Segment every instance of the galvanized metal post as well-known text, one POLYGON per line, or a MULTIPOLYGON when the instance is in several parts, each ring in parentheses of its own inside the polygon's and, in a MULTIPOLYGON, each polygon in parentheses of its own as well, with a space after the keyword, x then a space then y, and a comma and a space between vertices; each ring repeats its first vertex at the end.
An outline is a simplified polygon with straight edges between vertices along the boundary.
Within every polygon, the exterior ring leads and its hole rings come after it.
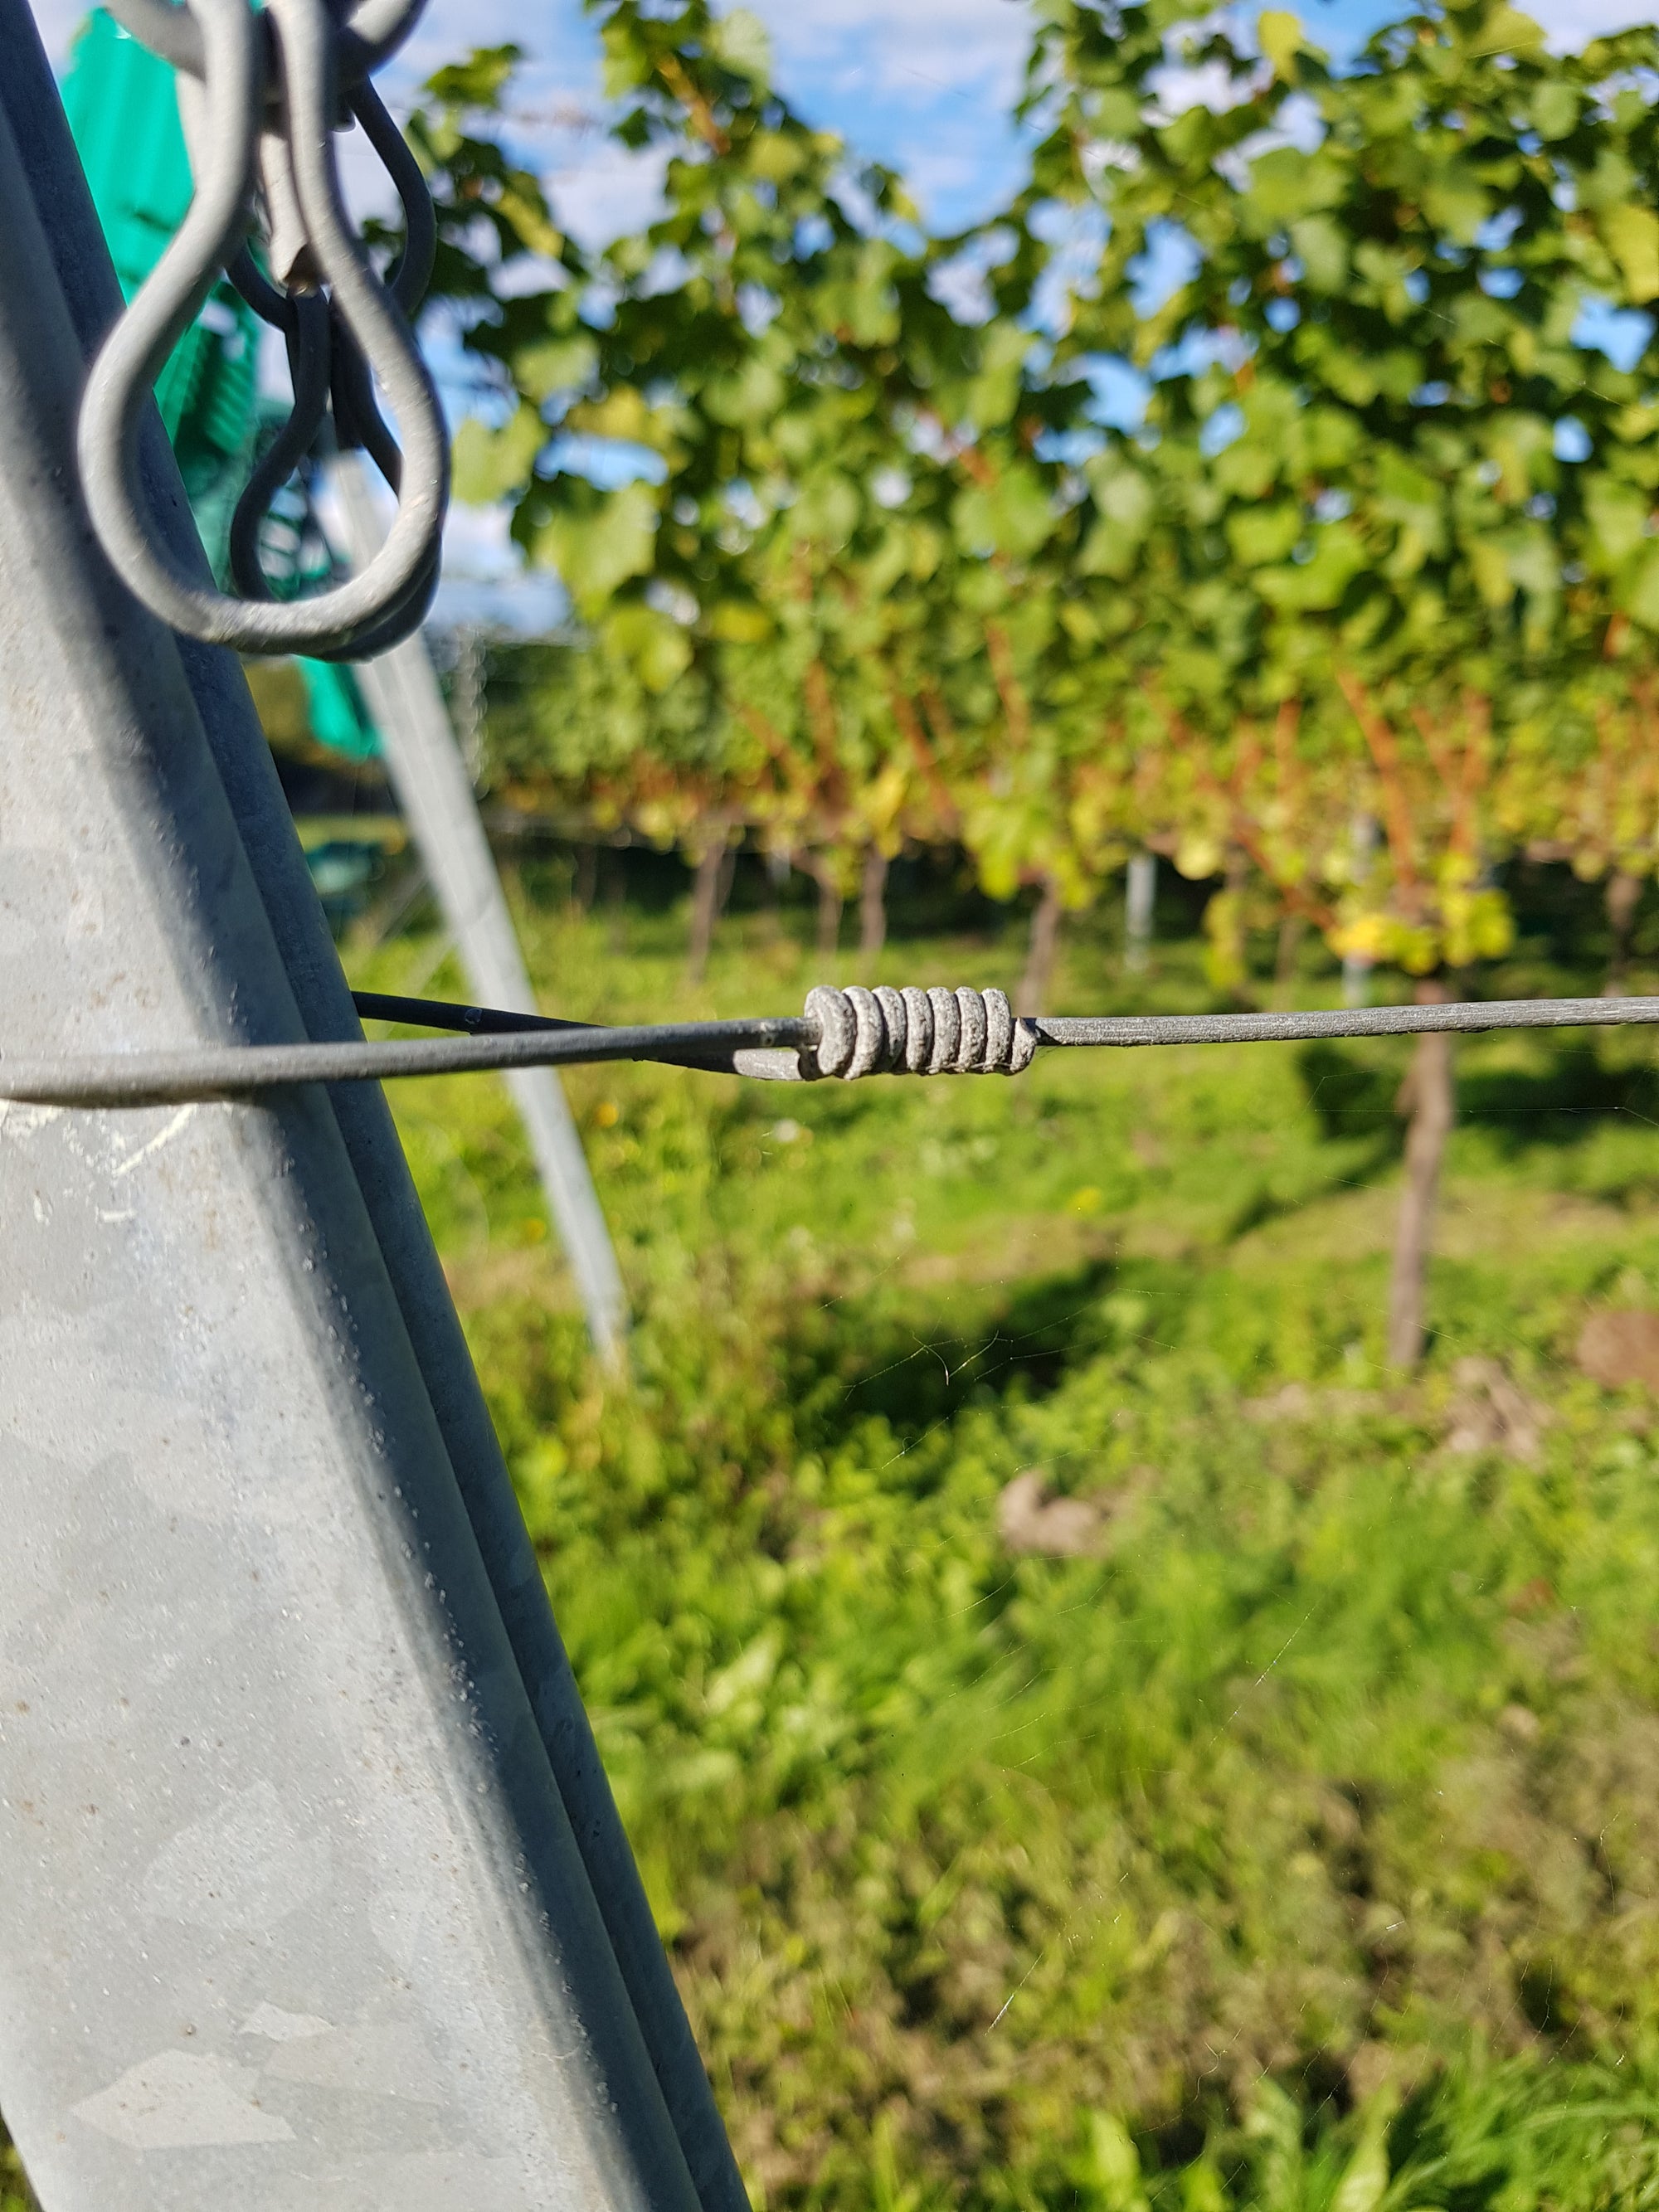
MULTIPOLYGON (((99 2207, 681 2204, 694 2201, 659 2081, 715 2203, 724 2144, 696 2140, 713 2106, 684 2076, 684 2015, 646 2050, 635 2007, 667 1971, 641 1944, 632 1866, 600 1909, 585 1866, 603 1863, 608 1802, 471 1379, 379 1100, 296 1094, 271 1109, 214 1107, 137 1119, 9 1113, 0 1123, 1 1584, 9 1595, 0 1643, 0 2096, 49 2212, 99 2207)), ((339 1032, 350 1016, 238 675, 221 657, 175 645, 125 599, 98 561, 75 498, 70 412, 84 350, 110 313, 112 279, 22 0, 0 0, 0 99, 28 147, 27 178, 9 129, 0 140, 0 1033, 25 1045, 339 1032)), ((155 427, 151 477, 176 528, 186 514, 155 427)))
MULTIPOLYGON (((460 751, 423 641, 416 635, 356 671, 382 740, 386 770, 478 1000, 520 1013, 539 1012, 460 751)), ((628 1321, 626 1293, 581 1142, 556 1070, 514 1071, 506 1079, 527 1131, 539 1176, 577 1282, 595 1348, 611 1362, 621 1360, 628 1321)), ((366 568, 384 535, 359 453, 338 454, 331 471, 354 568, 366 568)))
MULTIPOLYGON (((1362 811, 1352 815, 1350 831, 1353 881, 1363 885, 1367 880, 1373 866, 1378 826, 1375 817, 1362 811)), ((1363 954, 1351 952, 1344 956, 1342 965, 1342 994, 1344 1006, 1353 1009, 1364 1006, 1369 1000, 1374 962, 1363 954)))
POLYGON ((1146 969, 1152 932, 1156 895, 1157 857, 1148 851, 1131 855, 1127 871, 1125 910, 1125 969, 1128 973, 1139 974, 1146 969))

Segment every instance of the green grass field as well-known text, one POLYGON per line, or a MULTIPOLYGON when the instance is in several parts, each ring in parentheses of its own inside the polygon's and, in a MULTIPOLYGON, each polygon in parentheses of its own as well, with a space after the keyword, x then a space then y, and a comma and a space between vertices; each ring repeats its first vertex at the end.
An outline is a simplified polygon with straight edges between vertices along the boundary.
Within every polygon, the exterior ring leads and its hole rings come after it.
MULTIPOLYGON (((1485 1039, 1463 1048, 1425 1372, 1403 1387, 1378 1367, 1404 1047, 1044 1055, 1020 1081, 774 1087, 652 1068, 586 1069, 569 1082, 640 1311, 632 1389, 606 1389, 591 1367, 503 1097, 457 1079, 395 1099, 617 1793, 757 2197, 766 2205, 1442 2205, 1638 2203, 1659 2192, 1659 1443, 1644 1396, 1601 1392, 1570 1358, 1584 1315, 1601 1304, 1659 1304, 1659 1096, 1646 1037, 1485 1039), (999 1534, 999 1494, 1024 1470, 1097 1509, 1094 1557, 1012 1557, 999 1534)), ((604 1018, 793 1008, 817 970, 792 915, 729 921, 704 988, 687 990, 677 910, 574 914, 552 871, 532 878, 524 927, 549 1006, 604 1018)), ((886 978, 1012 982, 1023 951, 1018 926, 988 924, 890 946, 886 978)), ((1074 937, 1054 1003, 1081 1012, 1126 1002, 1106 927, 1074 937)), ((418 937, 356 963, 362 982, 462 989, 418 937)), ((1139 1003, 1203 1004, 1197 944, 1164 949, 1139 1003)), ((1583 988, 1535 932, 1497 987, 1583 988)))
MULTIPOLYGON (((404 1085, 392 1096, 615 1785, 757 2203, 921 2212, 936 2206, 1324 2211, 1659 2204, 1659 1416, 1643 1394, 1602 1392, 1571 1361, 1584 1316, 1601 1305, 1659 1305, 1659 1093, 1653 1043, 1636 1035, 1477 1039, 1459 1052, 1462 1120, 1449 1155, 1425 1370, 1403 1385, 1379 1367, 1403 1047, 1044 1054, 1020 1080, 769 1086, 658 1068, 581 1069, 568 1082, 639 1311, 631 1388, 608 1387, 591 1363, 505 1095, 493 1079, 404 1085), (999 1528, 1000 1496, 1024 1471, 1092 1510, 1090 1556, 1012 1555, 999 1528)), ((575 912, 551 866, 526 875, 521 921, 548 1006, 578 1016, 793 1010, 817 974, 803 915, 748 911, 725 924, 706 987, 684 983, 683 913, 662 902, 575 912)), ((1068 1011, 1206 1003, 1196 940, 1171 945, 1129 995, 1105 924, 1073 933, 1053 1003, 1068 1011)), ((1021 937, 970 908, 888 949, 887 980, 1012 982, 1021 937)), ((419 933, 347 957, 360 984, 465 994, 436 939, 419 933)), ((1554 963, 1540 930, 1492 988, 1595 988, 1599 976, 1554 963)))

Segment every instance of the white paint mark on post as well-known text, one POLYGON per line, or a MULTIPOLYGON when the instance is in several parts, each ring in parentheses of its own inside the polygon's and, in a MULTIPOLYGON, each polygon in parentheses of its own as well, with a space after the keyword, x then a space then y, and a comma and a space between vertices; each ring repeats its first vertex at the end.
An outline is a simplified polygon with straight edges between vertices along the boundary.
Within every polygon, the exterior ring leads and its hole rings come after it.
POLYGON ((194 1103, 181 1107, 161 1129, 135 1152, 112 1167, 112 1173, 114 1177, 122 1177, 131 1173, 147 1158, 155 1154, 174 1140, 198 1109, 194 1103))

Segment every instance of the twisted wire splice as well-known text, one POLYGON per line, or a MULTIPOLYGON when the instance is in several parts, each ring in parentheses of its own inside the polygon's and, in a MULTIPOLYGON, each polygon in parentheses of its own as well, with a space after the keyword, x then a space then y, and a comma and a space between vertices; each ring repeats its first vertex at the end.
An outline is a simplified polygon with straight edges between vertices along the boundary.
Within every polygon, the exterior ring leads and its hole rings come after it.
POLYGON ((428 1000, 357 995, 364 1016, 424 1024, 463 1034, 419 1039, 243 1044, 198 1042, 173 1050, 17 1056, 0 1046, 0 1119, 9 1103, 105 1111, 215 1100, 250 1101, 282 1086, 623 1060, 647 1060, 772 1080, 849 1079, 875 1073, 1020 1073, 1037 1047, 1136 1047, 1634 1024, 1659 1027, 1659 997, 1446 1003, 1279 1013, 1016 1018, 999 992, 851 989, 811 993, 805 1016, 656 1024, 617 1029, 428 1000))
POLYGON ((805 1016, 819 1025, 818 1042, 800 1051, 800 1072, 805 1079, 832 1078, 848 1081, 884 1072, 928 1075, 959 1073, 1018 1074, 1029 1066, 1038 1043, 1035 1024, 1015 1017, 1006 996, 1000 989, 878 988, 818 986, 808 993, 805 1016))

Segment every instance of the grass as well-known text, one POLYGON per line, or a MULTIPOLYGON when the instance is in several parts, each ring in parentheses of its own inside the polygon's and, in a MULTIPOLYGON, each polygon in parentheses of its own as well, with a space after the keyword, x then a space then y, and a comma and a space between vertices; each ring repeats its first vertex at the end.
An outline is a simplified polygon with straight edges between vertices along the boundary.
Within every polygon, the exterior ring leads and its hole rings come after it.
MULTIPOLYGON (((1425 1374, 1403 1389, 1381 1371, 1381 1318, 1399 1139, 1391 1105, 1405 1047, 1044 1056, 1021 1082, 772 1089, 655 1069, 583 1070, 569 1085, 641 1313, 631 1389, 607 1390, 591 1370, 505 1105, 456 1081, 397 1102, 610 1769, 755 2192, 768 2204, 1304 2203, 1625 2202, 1645 2179, 1659 1936, 1659 1492, 1646 1403, 1611 1399, 1575 1373, 1571 1346, 1597 1303, 1659 1304, 1659 1117, 1646 1039, 1525 1037, 1464 1047, 1425 1374), (1025 1468, 1102 1509, 1100 1557, 1012 1558, 998 1537, 998 1495, 1025 1468), (1496 1361, 1546 1418, 1535 1462, 1445 1446, 1468 1411, 1469 1358, 1496 1361)), ((574 1014, 790 1008, 817 971, 788 916, 739 916, 697 994, 684 985, 678 913, 629 905, 584 918, 533 877, 523 925, 550 1005, 574 1014)), ((1022 945, 975 916, 889 952, 890 980, 1012 981, 1022 945)), ((1055 1001, 1082 1012, 1123 1000, 1109 945, 1078 936, 1055 1001)), ((1195 947, 1166 949, 1148 1000, 1203 1003, 1195 947)), ((1534 933, 1502 988, 1579 987, 1534 933)), ((371 959, 362 979, 395 988, 434 957, 417 940, 371 959)))
MULTIPOLYGON (((777 1088, 656 1068, 581 1069, 568 1082, 640 1316, 627 1389, 593 1369, 503 1091, 458 1079, 398 1089, 395 1103, 615 1786, 754 2194, 764 2206, 1299 2212, 1647 2204, 1659 2191, 1659 1428, 1645 1397, 1600 1391, 1571 1363, 1583 1316, 1601 1304, 1659 1305, 1659 1112, 1647 1039, 1528 1036, 1460 1047, 1463 1119, 1450 1147, 1425 1371, 1405 1386, 1380 1366, 1402 1047, 1046 1054, 1020 1080, 777 1088), (1011 1556, 998 1531, 1000 1492, 1030 1468, 1097 1510, 1095 1556, 1011 1556), (1517 1457, 1491 1420, 1491 1376, 1508 1378, 1537 1417, 1537 1449, 1517 1457)), ((552 867, 525 872, 521 923, 549 1006, 568 1014, 790 1010, 817 974, 798 915, 743 912, 726 925, 706 987, 684 985, 683 916, 663 891, 578 915, 552 867)), ((981 910, 914 915, 884 978, 1012 982, 1024 947, 981 910)), ((463 992, 434 937, 349 951, 362 984, 463 992)), ((1072 1011, 1125 1003, 1109 932, 1076 932, 1054 1000, 1072 1011)), ((1595 988, 1537 927, 1495 988, 1595 988)), ((1165 946, 1142 1003, 1206 1003, 1196 944, 1165 946)))

